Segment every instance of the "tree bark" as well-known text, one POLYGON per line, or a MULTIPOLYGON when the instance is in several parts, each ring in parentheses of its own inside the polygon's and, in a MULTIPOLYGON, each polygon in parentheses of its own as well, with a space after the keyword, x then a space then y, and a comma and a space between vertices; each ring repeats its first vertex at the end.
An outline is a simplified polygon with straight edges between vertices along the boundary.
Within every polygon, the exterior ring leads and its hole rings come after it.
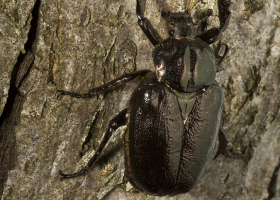
MULTIPOLYGON (((101 1, 31 0, 13 1, 7 0, 0 3, 0 43, 1 49, 0 72, 0 193, 3 199, 127 199, 170 199, 170 197, 156 197, 147 195, 134 189, 124 177, 123 136, 125 126, 115 132, 95 166, 85 175, 76 178, 60 181, 59 169, 66 173, 76 172, 84 167, 96 150, 111 119, 128 106, 130 96, 141 79, 137 79, 102 94, 83 99, 79 99, 64 95, 57 100, 58 90, 86 93, 92 88, 99 86, 132 71, 146 69, 154 70, 152 55, 153 46, 138 26, 136 14, 136 0, 101 1)), ((218 73, 216 80, 225 93, 223 115, 224 127, 232 152, 245 154, 245 159, 233 159, 220 156, 209 164, 202 177, 190 192, 172 197, 172 199, 232 199, 247 200, 280 198, 280 184, 274 175, 279 170, 280 144, 280 2, 276 0, 272 1, 258 0, 232 0, 230 23, 222 38, 212 46, 217 53, 223 55, 219 50, 220 44, 227 44, 231 50, 222 65, 224 70, 218 73)), ((168 37, 168 27, 166 21, 159 16, 162 8, 176 12, 189 8, 195 20, 201 19, 210 7, 215 13, 208 19, 207 28, 219 26, 219 20, 216 0, 149 0, 146 4, 146 16, 163 38, 168 37)))

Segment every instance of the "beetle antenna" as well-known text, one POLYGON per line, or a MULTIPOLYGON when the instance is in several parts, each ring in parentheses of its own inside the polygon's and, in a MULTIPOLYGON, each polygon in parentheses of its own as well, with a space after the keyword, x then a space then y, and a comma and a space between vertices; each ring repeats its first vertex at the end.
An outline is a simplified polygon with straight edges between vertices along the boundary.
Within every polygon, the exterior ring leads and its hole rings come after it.
POLYGON ((162 18, 163 18, 168 21, 170 21, 169 17, 170 17, 171 12, 165 9, 162 9, 161 14, 162 18))

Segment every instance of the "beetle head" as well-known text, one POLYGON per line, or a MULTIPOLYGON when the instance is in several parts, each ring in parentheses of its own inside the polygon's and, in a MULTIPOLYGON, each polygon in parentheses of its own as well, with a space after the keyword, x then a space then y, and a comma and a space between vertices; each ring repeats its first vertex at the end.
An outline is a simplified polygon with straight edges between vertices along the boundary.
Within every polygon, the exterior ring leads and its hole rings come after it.
POLYGON ((193 23, 193 22, 188 10, 182 13, 173 13, 164 9, 163 9, 161 13, 162 18, 166 19, 171 27, 171 28, 169 31, 169 35, 172 37, 191 37, 195 35, 196 34, 196 30, 202 21, 206 20, 208 17, 212 15, 213 11, 214 10, 210 9, 207 12, 207 16, 202 19, 193 23))
POLYGON ((186 12, 180 13, 173 13, 164 9, 163 9, 161 13, 161 16, 168 21, 168 22, 171 27, 171 28, 169 31, 169 35, 172 37, 186 37, 195 35, 195 29, 194 24, 188 10, 186 12))

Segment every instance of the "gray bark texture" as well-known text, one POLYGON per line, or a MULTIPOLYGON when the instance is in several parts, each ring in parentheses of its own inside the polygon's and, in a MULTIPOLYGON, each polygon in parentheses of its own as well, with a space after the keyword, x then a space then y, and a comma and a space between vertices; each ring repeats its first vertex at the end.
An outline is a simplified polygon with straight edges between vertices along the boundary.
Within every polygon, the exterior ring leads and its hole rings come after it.
MULTIPOLYGON (((0 146, 0 194, 3 200, 26 199, 59 199, 92 200, 103 199, 107 200, 124 199, 154 200, 158 199, 217 200, 249 200, 280 199, 280 184, 273 174, 277 172, 280 155, 280 0, 231 0, 231 9, 232 15, 229 25, 222 38, 211 47, 220 55, 218 46, 225 43, 229 46, 230 52, 221 66, 225 69, 218 73, 216 80, 225 93, 223 119, 230 151, 245 154, 245 159, 233 159, 221 156, 211 162, 202 177, 190 192, 172 197, 160 197, 150 196, 135 190, 124 177, 123 135, 125 127, 118 129, 113 135, 94 167, 85 175, 76 178, 60 181, 59 169, 66 173, 72 173, 84 167, 97 148, 111 119, 127 106, 130 96, 141 79, 136 79, 103 94, 81 99, 65 96, 57 99, 58 89, 80 93, 87 93, 91 88, 99 86, 132 71, 144 69, 154 70, 152 55, 153 46, 138 26, 135 10, 137 0, 109 0, 105 1, 95 0, 3 0, 0 4, 0 67, 0 146)), ((159 16, 162 8, 177 12, 189 8, 195 20, 202 18, 207 9, 212 8, 214 12, 207 22, 207 29, 219 26, 219 20, 216 0, 147 0, 145 15, 164 38, 168 37, 168 27, 166 21, 159 16)))

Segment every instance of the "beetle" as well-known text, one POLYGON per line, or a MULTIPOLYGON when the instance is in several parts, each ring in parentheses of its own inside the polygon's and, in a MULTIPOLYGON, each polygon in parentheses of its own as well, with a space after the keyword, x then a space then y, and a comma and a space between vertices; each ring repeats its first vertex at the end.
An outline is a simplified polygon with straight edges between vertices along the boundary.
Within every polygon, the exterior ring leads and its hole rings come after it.
POLYGON ((124 137, 125 163, 125 174, 131 184, 139 190, 148 194, 160 196, 168 195, 172 196, 189 191, 198 181, 209 162, 212 156, 217 137, 219 138, 218 155, 223 154, 230 157, 243 157, 243 155, 233 155, 227 152, 227 141, 221 125, 221 120, 223 96, 223 91, 215 82, 215 76, 229 49, 227 45, 224 54, 216 64, 215 53, 209 45, 218 40, 226 29, 230 19, 229 3, 225 0, 218 0, 218 4, 220 24, 219 28, 212 28, 201 34, 196 35, 197 27, 214 12, 209 9, 205 18, 194 23, 188 11, 181 13, 173 13, 163 9, 161 14, 171 27, 168 38, 163 40, 159 34, 153 27, 148 19, 144 17, 145 5, 145 0, 137 0, 136 12, 139 25, 154 47, 152 55, 155 68, 155 72, 143 70, 126 74, 99 87, 92 89, 89 93, 81 94, 60 90, 58 96, 67 95, 78 98, 83 98, 98 94, 140 76, 142 80, 131 96, 129 107, 123 110, 109 122, 109 126, 97 150, 84 169, 72 174, 65 174, 60 170, 61 179, 76 177, 84 173, 93 166, 114 131, 121 126, 128 125, 124 137))

